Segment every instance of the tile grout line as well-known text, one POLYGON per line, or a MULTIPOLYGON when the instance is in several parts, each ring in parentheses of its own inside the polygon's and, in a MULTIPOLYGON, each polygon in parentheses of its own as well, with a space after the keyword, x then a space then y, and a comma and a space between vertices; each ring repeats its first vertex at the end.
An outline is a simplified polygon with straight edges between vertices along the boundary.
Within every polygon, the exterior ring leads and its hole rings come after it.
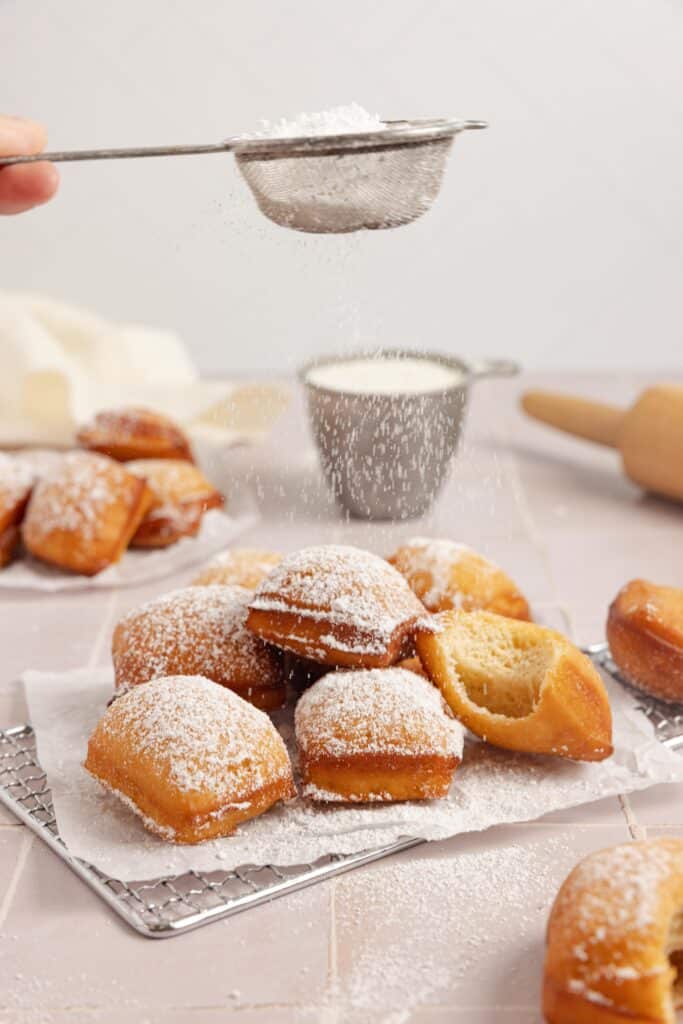
POLYGON ((639 823, 627 794, 619 794, 618 799, 630 833, 633 840, 642 840, 647 838, 647 828, 639 823))
POLYGON ((115 587, 111 593, 103 616, 102 621, 94 642, 91 654, 86 666, 87 669, 92 669, 96 667, 99 656, 101 652, 105 637, 112 621, 116 605, 117 593, 115 587))
POLYGON ((327 983, 322 1003, 320 1007, 319 1024, 339 1024, 338 987, 337 958, 336 909, 336 891, 337 879, 333 876, 329 881, 329 910, 330 914, 327 969, 327 983))
POLYGON ((0 905, 0 928, 3 927, 13 901, 14 896, 34 839, 34 833, 26 829, 22 838, 22 844, 20 848, 15 867, 0 905))

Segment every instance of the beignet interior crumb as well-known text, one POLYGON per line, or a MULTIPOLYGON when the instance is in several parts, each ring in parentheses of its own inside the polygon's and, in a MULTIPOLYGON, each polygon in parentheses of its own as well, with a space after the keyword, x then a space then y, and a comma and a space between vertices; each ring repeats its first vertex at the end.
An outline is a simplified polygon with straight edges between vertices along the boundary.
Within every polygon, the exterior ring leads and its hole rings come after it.
POLYGON ((543 679, 555 656, 550 640, 524 636, 506 627, 505 623, 498 624, 487 621, 485 627, 464 619, 458 622, 457 632, 453 638, 449 658, 451 669, 472 702, 494 713, 511 718, 521 718, 530 715, 537 704, 543 679))

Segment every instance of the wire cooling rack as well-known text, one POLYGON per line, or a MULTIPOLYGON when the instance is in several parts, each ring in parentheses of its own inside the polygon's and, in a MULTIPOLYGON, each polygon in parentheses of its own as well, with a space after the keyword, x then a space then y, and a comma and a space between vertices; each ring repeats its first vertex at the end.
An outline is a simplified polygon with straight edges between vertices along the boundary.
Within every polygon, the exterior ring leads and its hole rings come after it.
MULTIPOLYGON (((108 876, 90 864, 72 856, 60 838, 46 775, 38 762, 34 733, 29 725, 0 730, 0 802, 33 831, 88 885, 122 918, 139 933, 150 938, 169 938, 359 866, 422 843, 421 839, 410 838, 352 855, 329 854, 311 863, 290 866, 262 865, 244 865, 232 871, 204 872, 190 871, 182 875, 126 883, 108 876)), ((683 706, 669 705, 632 690, 637 696, 637 707, 651 721, 661 742, 674 749, 683 749, 683 706)), ((619 673, 606 644, 597 644, 584 649, 596 664, 628 689, 633 690, 619 673)))
POLYGON ((683 704, 674 704, 658 700, 633 687, 620 672, 612 657, 607 642, 583 647, 584 652, 589 655, 595 664, 618 682, 636 698, 635 708, 643 713, 653 725, 657 738, 665 745, 674 750, 683 750, 683 704))
POLYGON ((408 839, 352 855, 329 854, 311 863, 284 866, 268 865, 244 865, 232 871, 201 872, 190 871, 182 875, 135 882, 125 882, 112 878, 86 862, 72 856, 60 838, 46 775, 37 759, 35 735, 29 725, 0 730, 0 802, 38 835, 87 884, 121 917, 138 932, 149 938, 166 938, 186 932, 218 918, 225 917, 369 862, 422 843, 420 839, 408 839))

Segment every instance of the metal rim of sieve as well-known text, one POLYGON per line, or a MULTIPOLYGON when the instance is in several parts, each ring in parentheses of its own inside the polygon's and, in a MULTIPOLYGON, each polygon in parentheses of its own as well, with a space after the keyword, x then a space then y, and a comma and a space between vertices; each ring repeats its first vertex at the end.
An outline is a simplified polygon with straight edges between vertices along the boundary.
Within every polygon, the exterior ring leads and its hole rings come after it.
POLYGON ((461 131, 488 128, 488 122, 480 121, 445 118, 401 121, 387 121, 384 128, 374 131, 328 135, 246 139, 240 136, 225 141, 230 144, 238 161, 266 160, 354 153, 380 149, 422 145, 451 138, 461 131))

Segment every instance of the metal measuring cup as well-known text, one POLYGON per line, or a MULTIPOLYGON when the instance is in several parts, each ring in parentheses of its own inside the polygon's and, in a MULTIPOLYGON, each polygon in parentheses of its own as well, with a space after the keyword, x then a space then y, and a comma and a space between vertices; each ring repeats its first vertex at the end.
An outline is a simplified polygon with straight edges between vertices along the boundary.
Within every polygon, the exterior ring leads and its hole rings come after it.
POLYGON ((402 520, 417 517, 428 510, 443 484, 459 442, 471 383, 479 378, 514 375, 520 370, 518 364, 507 360, 479 360, 471 362, 439 353, 400 349, 386 349, 376 353, 347 353, 315 359, 303 366, 298 375, 305 389, 312 432, 317 445, 324 474, 338 502, 354 517, 375 520, 402 520), (312 382, 308 376, 314 368, 364 358, 409 358, 429 361, 453 369, 458 375, 453 384, 436 391, 381 393, 333 390, 312 382))

